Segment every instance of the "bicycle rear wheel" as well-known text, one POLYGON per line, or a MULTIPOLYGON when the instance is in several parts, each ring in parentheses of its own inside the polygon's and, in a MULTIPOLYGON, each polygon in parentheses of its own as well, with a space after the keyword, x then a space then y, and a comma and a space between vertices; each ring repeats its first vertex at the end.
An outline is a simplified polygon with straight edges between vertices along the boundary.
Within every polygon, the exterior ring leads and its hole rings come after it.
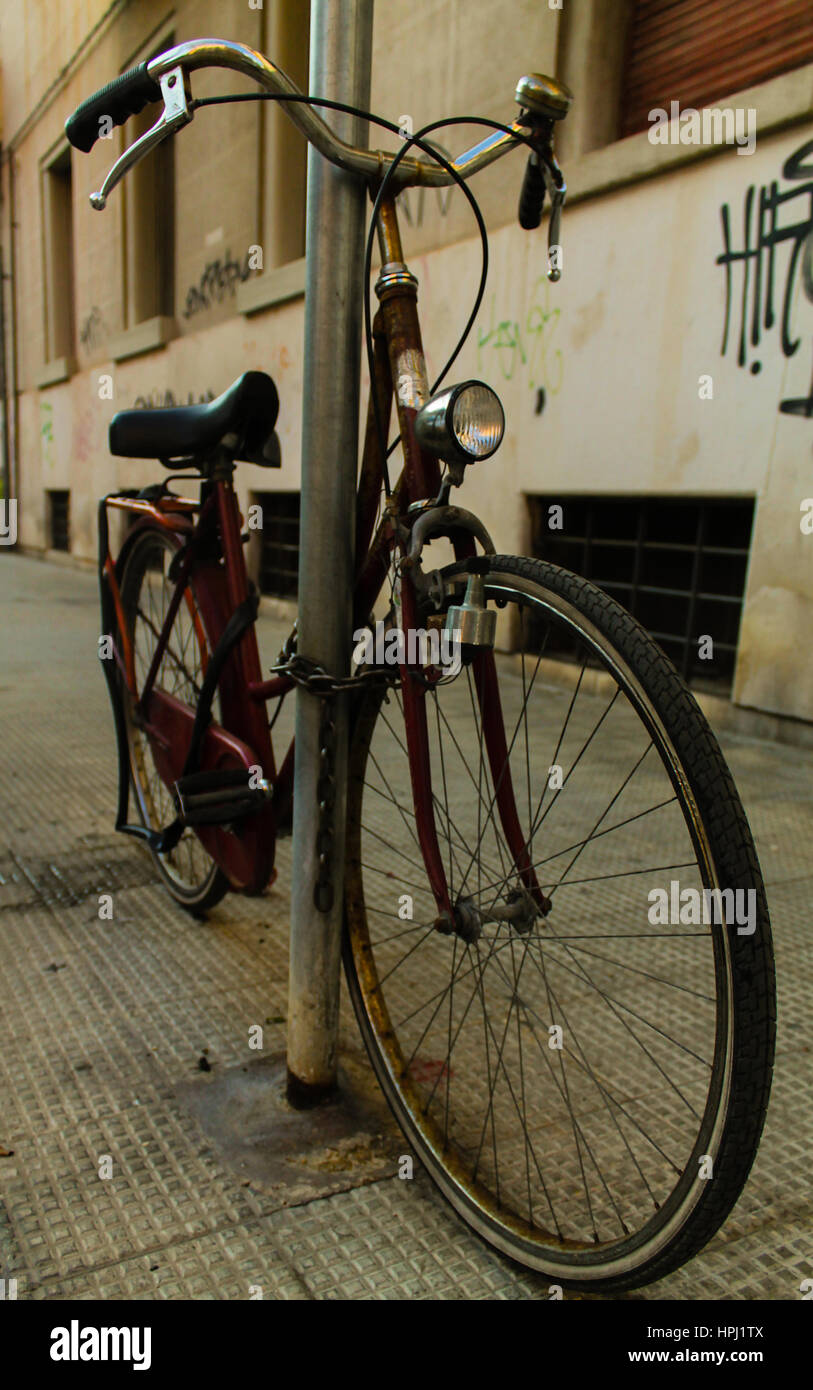
MULTIPOLYGON (((498 1249, 563 1285, 615 1292, 664 1276, 698 1251, 730 1213, 754 1160, 767 1106, 773 1058, 775 1010, 770 926, 759 866, 744 811, 717 742, 696 702, 666 656, 626 611, 588 582, 541 561, 491 556, 485 598, 500 609, 516 655, 495 657, 507 755, 500 770, 489 766, 477 666, 425 689, 436 824, 452 901, 479 925, 475 940, 441 933, 417 835, 400 689, 387 702, 368 692, 358 708, 352 743, 348 808, 345 962, 351 997, 373 1064, 398 1121, 437 1184, 463 1218, 498 1249), (513 925, 499 916, 523 889, 495 796, 509 776, 527 850, 552 910, 513 925), (714 898, 715 889, 736 890, 736 898, 714 898), (550 658, 567 651, 570 665, 550 658)), ((467 579, 464 561, 450 570, 467 579)))
MULTIPOLYGON (((121 584, 122 604, 134 658, 136 679, 139 689, 148 674, 175 586, 168 570, 177 551, 177 542, 164 530, 146 528, 135 541, 125 563, 121 584)), ((192 582, 187 585, 156 675, 155 685, 195 708, 211 648, 192 582)), ((191 912, 201 913, 214 906, 229 889, 229 882, 191 829, 186 829, 174 849, 164 854, 152 852, 160 877, 176 901, 191 912)), ((122 682, 133 791, 143 825, 157 831, 174 821, 176 811, 171 793, 156 768, 146 733, 141 727, 133 697, 122 682)))

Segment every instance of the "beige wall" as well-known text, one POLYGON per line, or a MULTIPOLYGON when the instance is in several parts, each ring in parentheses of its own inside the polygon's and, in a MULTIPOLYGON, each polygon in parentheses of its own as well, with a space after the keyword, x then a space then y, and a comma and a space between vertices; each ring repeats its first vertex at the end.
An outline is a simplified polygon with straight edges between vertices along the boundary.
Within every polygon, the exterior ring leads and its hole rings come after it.
POLYGON ((22 542, 42 548, 47 544, 43 490, 71 487, 72 550, 87 559, 95 555, 95 502, 106 490, 142 485, 166 475, 160 463, 111 459, 99 445, 106 439, 108 423, 117 409, 133 406, 137 399, 165 392, 168 381, 178 401, 216 394, 244 369, 261 368, 270 372, 278 386, 281 404, 278 428, 284 468, 272 472, 241 464, 239 480, 244 499, 249 489, 298 489, 301 422, 303 316, 300 303, 292 303, 256 320, 233 315, 210 330, 177 338, 159 354, 150 354, 116 364, 106 362, 48 390, 24 393, 21 426, 22 457, 25 461, 23 497, 30 500, 23 510, 22 542), (115 399, 99 399, 99 376, 106 373, 114 375, 115 399))
MULTIPOLYGON (((555 72, 557 65, 557 44, 560 13, 542 0, 513 0, 509 8, 478 0, 428 0, 407 4, 399 0, 375 0, 371 109, 396 124, 409 114, 415 130, 444 117, 473 114, 503 122, 512 121, 518 110, 513 99, 517 80, 528 71, 555 72)), ((412 190, 405 196, 411 253, 454 241, 471 233, 472 219, 468 203, 459 190, 412 190)), ((489 228, 515 220, 518 187, 516 167, 503 160, 476 181, 474 189, 489 228)), ((465 124, 430 135, 453 156, 489 134, 489 129, 465 124)), ((393 137, 386 131, 372 132, 370 145, 393 149, 393 137)))
MULTIPOLYGON (((248 247, 258 241, 261 225, 260 193, 256 176, 258 133, 263 109, 253 105, 237 105, 203 112, 175 145, 176 182, 175 317, 178 334, 197 332, 196 317, 203 311, 208 328, 234 311, 233 294, 213 299, 209 308, 189 313, 208 263, 233 262, 243 267, 248 247)), ((16 242, 19 328, 19 378, 24 390, 33 386, 45 358, 43 285, 41 257, 41 165, 49 153, 64 144, 63 123, 83 98, 147 54, 163 35, 172 34, 177 42, 219 30, 224 8, 215 0, 201 0, 175 7, 143 0, 124 9, 15 150, 16 215, 20 230, 16 242)), ((88 198, 129 138, 124 127, 109 140, 99 140, 89 155, 73 154, 77 356, 80 369, 109 359, 109 342, 125 328, 125 289, 122 272, 122 241, 127 193, 126 184, 115 191, 103 215, 91 209, 88 198)), ((50 46, 29 83, 20 91, 6 83, 5 127, 10 133, 21 126, 19 99, 48 89, 50 46)), ((261 13, 235 3, 228 36, 256 46, 262 38, 261 13)), ((196 84, 196 95, 242 89, 233 75, 205 73, 196 84)), ((24 52, 34 45, 28 5, 17 16, 24 52)), ((75 26, 66 24, 60 29, 62 54, 73 53, 78 44, 75 26)), ((53 9, 56 17, 94 6, 31 6, 42 11, 53 9)), ((5 38, 8 16, 4 20, 4 52, 15 51, 15 40, 5 38)), ((6 74, 16 65, 5 63, 6 74)))
MULTIPOLYGON (((665 177, 566 210, 564 221, 564 275, 558 286, 550 286, 544 276, 544 240, 510 225, 491 235, 491 282, 471 344, 460 359, 459 376, 480 375, 497 389, 505 407, 509 432, 498 455, 466 478, 466 504, 487 513, 498 549, 527 549, 522 494, 622 493, 699 496, 754 496, 757 506, 733 698, 747 706, 808 719, 813 718, 813 661, 804 636, 813 622, 813 538, 800 530, 800 503, 813 495, 810 420, 779 412, 780 400, 806 397, 811 389, 812 308, 797 268, 790 320, 799 351, 787 359, 781 349, 778 323, 747 349, 747 366, 737 366, 743 285, 742 265, 733 268, 728 349, 721 355, 725 315, 725 275, 716 259, 723 249, 720 207, 729 203, 734 249, 742 249, 743 204, 749 185, 792 187, 780 177, 786 157, 813 138, 813 123, 760 142, 753 157, 738 157, 733 150, 665 177), (712 376, 713 399, 700 399, 700 375, 712 376), (534 411, 539 386, 547 391, 543 414, 534 411)), ((424 288, 426 341, 442 349, 428 354, 435 367, 455 325, 463 322, 479 262, 479 246, 470 242, 429 256, 418 269, 424 288)), ((791 262, 791 240, 776 248, 775 305, 779 321, 791 262)), ((809 192, 783 215, 782 226, 809 216, 809 192)), ((747 309, 750 336, 754 280, 752 266, 747 309)))
MULTIPOLYGON (((620 16, 623 4, 588 5, 560 32, 561 14, 536 0, 499 5, 480 0, 376 0, 372 106, 389 120, 410 114, 415 126, 446 113, 476 111, 510 120, 516 77, 532 68, 567 73, 595 117, 573 125, 567 174, 575 196, 564 217, 564 276, 556 287, 544 279, 546 229, 523 234, 514 220, 523 161, 519 154, 477 177, 475 187, 491 230, 491 274, 479 321, 454 373, 482 376, 498 390, 506 408, 508 435, 496 459, 469 472, 463 500, 484 515, 500 549, 528 549, 526 493, 643 493, 756 497, 756 518, 734 698, 757 708, 813 720, 813 662, 803 638, 813 605, 812 539, 799 531, 799 502, 812 495, 809 421, 779 413, 780 399, 808 394, 813 310, 797 275, 792 320, 802 346, 790 359, 781 352, 777 327, 762 335, 759 375, 737 365, 733 349, 720 355, 725 301, 720 206, 729 203, 735 244, 740 245, 745 190, 781 180, 782 163, 813 134, 799 118, 809 108, 810 68, 760 88, 761 135, 754 156, 653 148, 642 135, 597 150, 597 130, 611 130, 597 94, 610 87, 600 25, 620 16), (699 399, 698 377, 713 377, 713 400, 699 399), (543 413, 535 411, 540 386, 547 392, 543 413)), ((292 226, 302 227, 297 155, 263 106, 203 110, 176 142, 176 335, 163 349, 115 361, 125 322, 121 243, 127 190, 117 188, 104 215, 91 211, 85 195, 99 184, 121 137, 74 158, 78 370, 67 381, 37 389, 44 360, 40 182, 42 161, 60 145, 63 122, 81 99, 141 56, 166 31, 179 40, 213 32, 261 46, 276 39, 294 53, 303 15, 210 0, 168 6, 147 1, 126 5, 14 148, 19 399, 20 540, 33 548, 46 546, 44 490, 71 488, 73 549, 79 557, 95 555, 95 500, 103 491, 160 476, 160 466, 108 459, 105 428, 114 410, 171 390, 179 401, 219 393, 245 368, 265 367, 278 381, 284 468, 279 474, 241 467, 240 489, 298 489, 303 327, 302 296, 249 315, 239 312, 239 292, 189 314, 207 262, 241 258, 260 239, 271 266, 292 257, 300 235, 274 219, 286 197, 292 226), (99 374, 113 376, 115 399, 99 399, 99 374), (259 174, 261 157, 271 152, 280 160, 259 174)), ((407 258, 419 278, 424 339, 430 370, 438 370, 467 315, 479 272, 479 244, 459 190, 447 201, 412 194, 403 227, 407 258)), ((107 5, 16 5, 3 19, 3 53, 20 52, 21 62, 3 61, 3 128, 10 139, 107 5), (38 26, 49 38, 36 63, 38 26)), ((791 245, 777 249, 777 304, 780 311, 791 245)), ((736 267, 730 334, 739 332, 741 269, 736 267)), ((194 80, 196 93, 229 89, 222 74, 194 80)), ((9 177, 4 167, 2 237, 8 241, 9 177)), ((462 130, 440 138, 455 151, 474 133, 462 130)))

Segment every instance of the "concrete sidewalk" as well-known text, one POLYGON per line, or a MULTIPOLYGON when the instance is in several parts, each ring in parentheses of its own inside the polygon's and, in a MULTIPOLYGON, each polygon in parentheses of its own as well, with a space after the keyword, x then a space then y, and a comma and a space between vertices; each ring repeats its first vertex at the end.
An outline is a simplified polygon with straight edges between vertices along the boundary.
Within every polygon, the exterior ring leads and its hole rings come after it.
MULTIPOLYGON (((112 722, 97 658, 98 607, 95 575, 6 553, 0 555, 0 1028, 0 1277, 16 1279, 18 1298, 549 1298, 548 1283, 498 1256, 460 1225, 418 1169, 410 1182, 397 1177, 397 1156, 407 1148, 378 1096, 346 997, 343 1002, 342 1057, 358 1107, 351 1130, 324 1130, 305 1151, 264 1142, 269 1091, 284 1129, 279 1063, 285 1044, 290 841, 281 842, 276 885, 259 901, 229 896, 201 923, 179 910, 161 888, 145 851, 112 831, 116 787, 112 722), (113 895, 113 921, 98 919, 99 894, 113 895), (263 1053, 248 1049, 249 1028, 263 1027, 263 1053)), ((813 996, 813 936, 807 919, 813 837, 813 751, 726 735, 721 740, 749 814, 766 879, 776 941, 780 1020, 776 1078, 766 1131, 753 1174, 732 1216, 704 1253, 676 1274, 629 1297, 653 1299, 799 1299, 802 1280, 813 1278, 813 1231, 809 1160, 812 1140, 810 1003, 813 996)), ((265 665, 276 656, 284 625, 263 616, 259 633, 265 665)))

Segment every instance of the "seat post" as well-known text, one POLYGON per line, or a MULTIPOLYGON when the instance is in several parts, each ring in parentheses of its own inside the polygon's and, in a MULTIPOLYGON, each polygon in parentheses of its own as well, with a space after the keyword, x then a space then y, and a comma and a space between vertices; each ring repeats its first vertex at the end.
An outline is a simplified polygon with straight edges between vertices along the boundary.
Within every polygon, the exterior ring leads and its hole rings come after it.
POLYGON ((217 506, 229 599, 232 610, 245 600, 248 592, 246 568, 240 530, 239 508, 233 482, 234 462, 225 450, 220 449, 215 464, 210 476, 217 495, 217 506))

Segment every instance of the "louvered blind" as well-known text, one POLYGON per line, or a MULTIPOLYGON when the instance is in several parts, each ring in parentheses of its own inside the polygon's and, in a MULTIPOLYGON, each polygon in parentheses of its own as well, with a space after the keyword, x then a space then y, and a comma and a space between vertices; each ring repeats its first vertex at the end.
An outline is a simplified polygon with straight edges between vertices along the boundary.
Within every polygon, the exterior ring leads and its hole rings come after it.
POLYGON ((748 87, 813 60, 813 0, 634 0, 629 29, 626 73, 622 81, 620 135, 627 135, 648 127, 648 111, 658 107, 670 110, 670 101, 679 100, 681 107, 701 108, 748 87))

